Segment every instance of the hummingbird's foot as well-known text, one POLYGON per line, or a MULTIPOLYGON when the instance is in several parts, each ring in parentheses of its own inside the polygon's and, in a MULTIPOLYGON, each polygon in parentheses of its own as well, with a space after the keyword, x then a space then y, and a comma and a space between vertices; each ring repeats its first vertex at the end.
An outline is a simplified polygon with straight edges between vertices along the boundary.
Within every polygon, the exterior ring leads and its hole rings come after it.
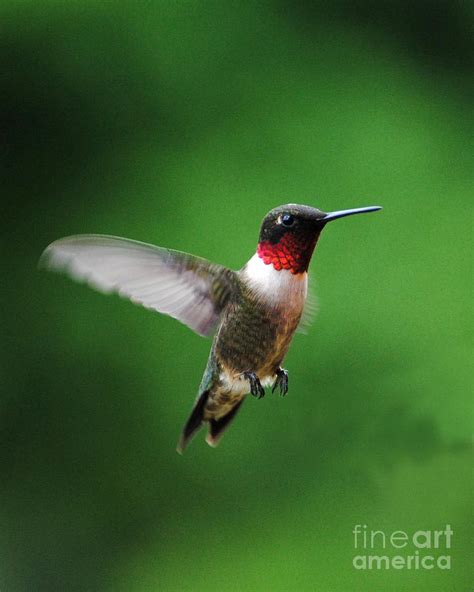
POLYGON ((263 388, 257 375, 253 372, 244 372, 243 375, 249 382, 250 386, 250 391, 252 395, 260 399, 264 397, 265 393, 263 388))
POLYGON ((285 369, 279 368, 276 372, 276 376, 277 376, 272 388, 272 394, 278 386, 281 396, 285 396, 288 391, 288 373, 285 369))

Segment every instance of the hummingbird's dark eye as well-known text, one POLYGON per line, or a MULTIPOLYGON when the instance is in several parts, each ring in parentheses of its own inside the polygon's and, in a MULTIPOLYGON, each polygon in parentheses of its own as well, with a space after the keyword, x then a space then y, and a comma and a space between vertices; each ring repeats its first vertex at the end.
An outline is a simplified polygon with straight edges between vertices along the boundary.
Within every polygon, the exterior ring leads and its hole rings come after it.
POLYGON ((294 216, 293 216, 290 214, 282 214, 280 218, 281 224, 283 224, 285 226, 290 227, 294 224, 295 220, 294 216))

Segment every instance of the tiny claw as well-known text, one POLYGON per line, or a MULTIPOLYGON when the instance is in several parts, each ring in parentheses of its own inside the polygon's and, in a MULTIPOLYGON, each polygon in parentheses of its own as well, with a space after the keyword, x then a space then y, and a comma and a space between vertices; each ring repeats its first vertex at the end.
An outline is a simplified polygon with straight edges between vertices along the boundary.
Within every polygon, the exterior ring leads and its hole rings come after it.
POLYGON ((257 375, 253 372, 244 372, 243 375, 249 382, 250 387, 250 391, 252 395, 260 399, 264 397, 265 393, 263 388, 257 375))
POLYGON ((288 391, 288 373, 285 369, 279 368, 276 372, 276 379, 273 385, 272 390, 272 394, 278 386, 280 393, 282 397, 286 395, 288 391))

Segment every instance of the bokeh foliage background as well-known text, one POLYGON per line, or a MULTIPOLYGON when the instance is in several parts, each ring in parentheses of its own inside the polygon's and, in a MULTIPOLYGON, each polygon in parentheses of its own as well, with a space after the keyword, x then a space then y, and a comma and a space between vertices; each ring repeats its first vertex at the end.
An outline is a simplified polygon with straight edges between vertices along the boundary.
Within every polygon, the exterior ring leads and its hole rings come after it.
POLYGON ((471 302, 472 129, 469 124, 473 9, 469 2, 221 2, 81 2, 55 1, 1 3, 3 240, 4 256, 0 478, 0 588, 2 592, 48 590, 150 591, 265 590, 468 590, 472 584, 468 552, 472 526, 469 436, 472 423, 471 302), (57 237, 85 231, 126 236, 196 253, 237 269, 253 253, 261 217, 272 207, 290 201, 312 204, 327 210, 378 204, 385 206, 382 213, 341 220, 325 230, 311 268, 321 309, 309 335, 296 337, 285 364, 291 374, 289 395, 248 401, 218 450, 209 449, 199 435, 182 458, 173 449, 191 406, 211 344, 176 322, 35 269, 42 248, 57 237), (454 528, 452 570, 364 572, 352 568, 354 524, 390 531, 443 528, 448 522, 454 528))

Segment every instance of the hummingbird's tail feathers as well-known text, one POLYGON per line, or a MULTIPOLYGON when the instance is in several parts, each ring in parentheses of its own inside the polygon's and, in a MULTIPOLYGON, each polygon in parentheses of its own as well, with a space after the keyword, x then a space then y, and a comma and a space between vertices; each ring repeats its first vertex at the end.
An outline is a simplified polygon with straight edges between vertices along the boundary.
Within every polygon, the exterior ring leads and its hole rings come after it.
POLYGON ((235 417, 242 404, 244 399, 243 398, 224 416, 217 420, 213 419, 209 420, 209 432, 206 438, 206 442, 212 447, 216 447, 219 443, 225 431, 229 426, 232 421, 235 417))
POLYGON ((177 447, 177 453, 182 454, 192 438, 202 426, 204 421, 204 411, 209 395, 209 389, 200 394, 184 427, 179 441, 177 447))

